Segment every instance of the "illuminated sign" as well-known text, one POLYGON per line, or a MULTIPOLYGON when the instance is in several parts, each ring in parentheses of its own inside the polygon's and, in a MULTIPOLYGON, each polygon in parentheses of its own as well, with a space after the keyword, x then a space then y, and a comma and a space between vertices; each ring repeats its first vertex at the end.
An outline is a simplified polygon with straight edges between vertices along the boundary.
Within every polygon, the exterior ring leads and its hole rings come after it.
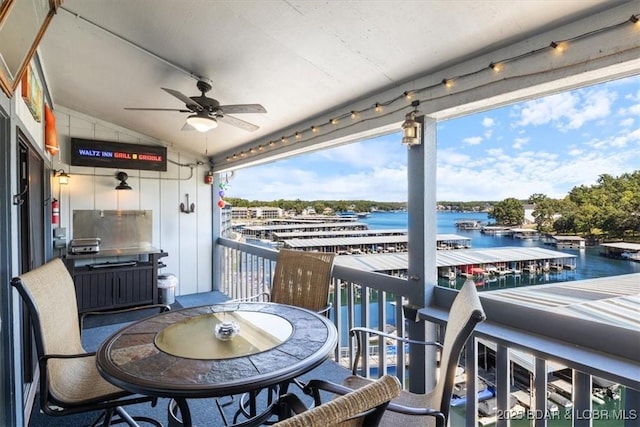
POLYGON ((71 165, 110 168, 161 171, 167 171, 167 147, 152 146, 104 141, 75 138, 71 138, 71 165))

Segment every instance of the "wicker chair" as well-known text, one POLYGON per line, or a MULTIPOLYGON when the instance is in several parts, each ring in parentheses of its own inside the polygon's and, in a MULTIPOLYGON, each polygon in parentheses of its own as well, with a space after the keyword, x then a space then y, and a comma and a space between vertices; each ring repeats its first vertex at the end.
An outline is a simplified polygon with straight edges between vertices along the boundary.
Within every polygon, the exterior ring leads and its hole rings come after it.
POLYGON ((270 290, 244 299, 236 299, 228 302, 246 301, 266 299, 272 302, 291 305, 308 309, 323 314, 327 315, 332 306, 328 301, 331 273, 335 254, 303 251, 287 249, 280 249, 277 260, 270 290))
MULTIPOLYGON (((157 398, 135 395, 118 388, 103 379, 97 370, 94 352, 85 352, 81 342, 81 328, 78 315, 74 282, 63 262, 59 259, 54 259, 44 265, 13 279, 12 284, 18 291, 26 305, 33 329, 40 373, 39 389, 41 410, 49 416, 62 416, 91 411, 102 411, 99 417, 93 424, 110 425, 116 423, 125 422, 131 425, 138 425, 133 421, 141 421, 162 427, 158 421, 145 417, 130 417, 121 406, 149 402, 155 407, 157 398)), ((161 305, 152 307, 169 308, 161 305)))
POLYGON ((398 426, 409 427, 413 426, 428 427, 434 426, 445 427, 448 423, 450 404, 459 357, 465 344, 477 324, 486 318, 479 299, 475 285, 473 281, 467 280, 452 304, 443 343, 420 342, 365 328, 353 328, 350 332, 351 336, 356 338, 357 353, 352 369, 352 375, 346 378, 342 384, 351 389, 358 389, 368 384, 373 380, 357 375, 358 363, 366 349, 369 336, 374 334, 387 339, 397 340, 399 345, 406 343, 429 345, 435 345, 440 348, 440 376, 435 387, 429 392, 425 394, 417 394, 406 391, 402 391, 399 397, 393 400, 388 406, 380 423, 381 426, 398 426))
POLYGON ((278 255, 270 295, 270 301, 306 308, 317 312, 326 314, 331 307, 328 302, 331 274, 335 253, 310 252, 285 249, 281 249, 278 255))
MULTIPOLYGON (((295 394, 287 394, 281 397, 279 403, 281 416, 286 419, 275 424, 278 427, 331 427, 364 426, 369 427, 377 426, 384 411, 390 400, 400 394, 401 386, 397 377, 386 375, 359 389, 350 392, 326 403, 307 410, 295 394), (290 418, 285 418, 292 413, 297 414, 290 418)), ((306 387, 308 393, 315 394, 322 390, 335 390, 331 383, 319 380, 311 380, 306 387)))

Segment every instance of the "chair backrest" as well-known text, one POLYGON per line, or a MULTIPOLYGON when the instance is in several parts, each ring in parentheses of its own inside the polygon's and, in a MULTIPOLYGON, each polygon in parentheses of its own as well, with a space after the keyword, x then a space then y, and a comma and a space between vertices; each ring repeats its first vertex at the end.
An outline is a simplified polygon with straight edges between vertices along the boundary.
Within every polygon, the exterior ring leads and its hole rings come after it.
POLYGON ((459 358, 464 346, 477 324, 484 321, 486 317, 479 298, 475 283, 471 280, 467 280, 455 298, 450 310, 440 358, 440 376, 435 387, 431 393, 434 406, 440 410, 448 420, 450 405, 459 358))
MULTIPOLYGON (((56 258, 45 264, 12 280, 12 284, 18 291, 28 308, 29 316, 33 326, 37 355, 39 359, 46 355, 57 354, 78 354, 86 351, 82 348, 74 282, 65 265, 60 259, 56 258)), ((47 389, 56 396, 56 384, 72 373, 65 371, 67 365, 54 361, 50 362, 46 373, 41 372, 41 392, 46 394, 47 389)))
POLYGON ((376 381, 342 396, 275 424, 278 427, 320 427, 373 426, 377 425, 381 416, 390 400, 398 396, 401 390, 401 384, 395 376, 385 375, 376 381))
POLYGON ((310 252, 286 249, 281 249, 278 255, 271 290, 271 301, 305 308, 315 311, 319 311, 327 307, 332 269, 335 253, 310 252))

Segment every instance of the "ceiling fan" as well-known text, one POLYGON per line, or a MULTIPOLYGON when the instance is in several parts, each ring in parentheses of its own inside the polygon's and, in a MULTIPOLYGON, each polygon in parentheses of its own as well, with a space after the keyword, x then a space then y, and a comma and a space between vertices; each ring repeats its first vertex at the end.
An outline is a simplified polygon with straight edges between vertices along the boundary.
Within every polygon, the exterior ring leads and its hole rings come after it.
POLYGON ((201 95, 189 97, 176 90, 165 88, 162 89, 185 103, 186 109, 154 108, 139 108, 125 107, 125 110, 150 111, 175 111, 185 113, 193 113, 187 117, 183 130, 190 130, 194 129, 201 132, 206 132, 218 126, 218 121, 249 131, 256 131, 259 127, 253 124, 237 118, 227 115, 228 114, 253 113, 266 113, 266 109, 261 104, 250 104, 222 105, 215 99, 207 97, 205 94, 211 90, 213 86, 202 80, 197 81, 197 88, 201 91, 201 95))

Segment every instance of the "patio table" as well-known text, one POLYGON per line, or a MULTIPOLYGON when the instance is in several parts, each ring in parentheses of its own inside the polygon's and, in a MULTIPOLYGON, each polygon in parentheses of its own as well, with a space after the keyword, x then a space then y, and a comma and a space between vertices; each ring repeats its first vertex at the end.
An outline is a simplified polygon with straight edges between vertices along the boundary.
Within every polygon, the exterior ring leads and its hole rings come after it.
POLYGON ((127 326, 115 333, 100 346, 96 356, 97 369, 106 380, 125 390, 140 394, 174 399, 180 409, 183 425, 190 426, 192 422, 186 399, 220 397, 249 392, 286 385, 291 380, 313 369, 327 359, 337 344, 337 332, 334 325, 326 318, 306 309, 275 303, 226 303, 170 311, 153 316, 127 326), (230 339, 216 337, 214 330, 219 323, 232 320, 239 328, 238 334, 230 339))

